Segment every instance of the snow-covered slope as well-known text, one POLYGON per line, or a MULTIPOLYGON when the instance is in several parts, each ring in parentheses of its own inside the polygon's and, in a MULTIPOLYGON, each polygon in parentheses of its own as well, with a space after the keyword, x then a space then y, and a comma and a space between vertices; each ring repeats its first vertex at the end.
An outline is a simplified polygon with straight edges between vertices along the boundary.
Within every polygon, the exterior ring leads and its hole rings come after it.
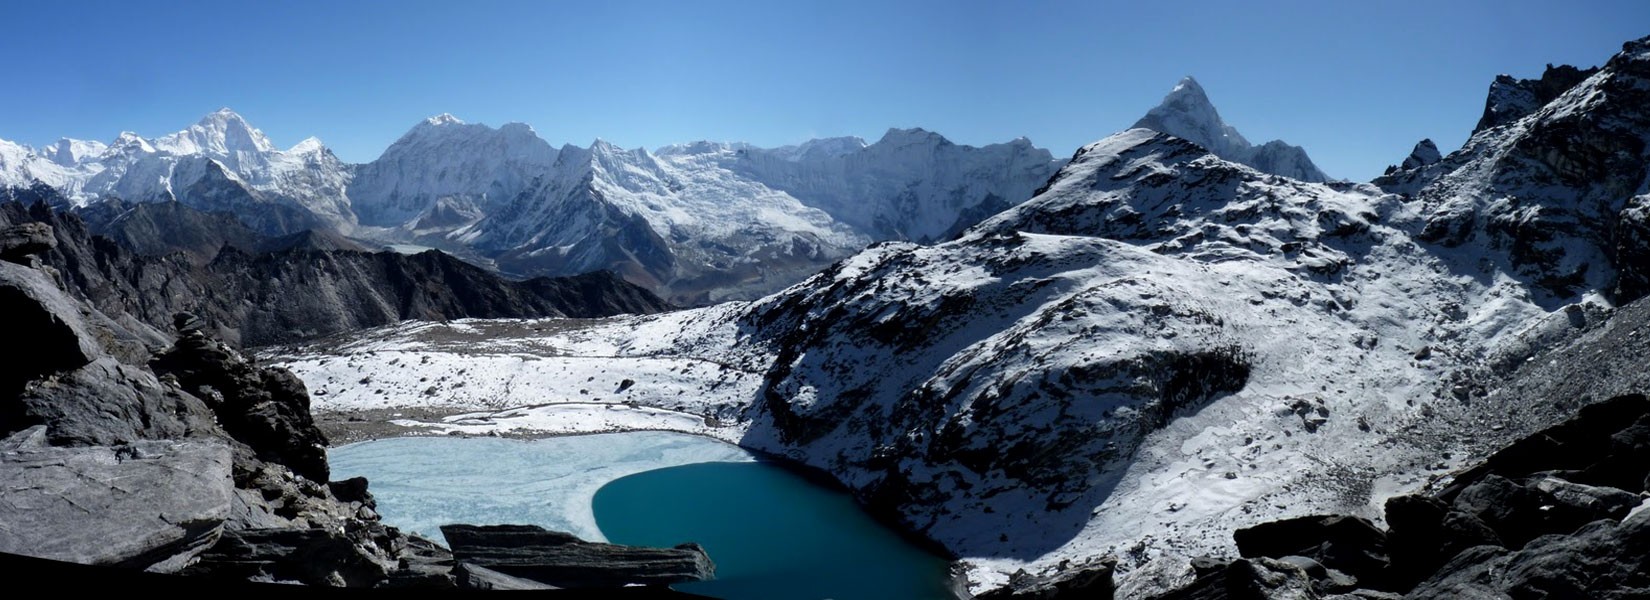
POLYGON ((1193 78, 1188 76, 1179 82, 1160 104, 1135 123, 1134 127, 1151 129, 1189 140, 1228 160, 1248 165, 1264 172, 1311 182, 1326 182, 1330 178, 1315 166, 1302 148, 1276 140, 1255 147, 1234 128, 1224 122, 1202 88, 1193 78))
POLYGON ((547 173, 555 161, 557 151, 523 123, 508 123, 497 129, 481 124, 466 123, 447 113, 420 122, 388 148, 377 160, 359 166, 349 195, 362 224, 378 226, 409 226, 414 232, 465 225, 475 220, 452 222, 440 218, 445 210, 477 217, 508 202, 530 186, 535 178, 547 173))
POLYGON ((1551 68, 1542 79, 1511 83, 1499 77, 1491 88, 1491 102, 1480 128, 1459 150, 1436 162, 1382 176, 1375 183, 1421 204, 1427 220, 1419 238, 1442 245, 1494 253, 1501 268, 1529 281, 1533 292, 1547 304, 1560 303, 1591 290, 1607 292, 1620 304, 1650 293, 1650 222, 1645 219, 1650 203, 1650 43, 1630 42, 1601 69, 1583 71, 1568 67, 1551 68), (1504 97, 1498 111, 1496 101, 1510 89, 1537 90, 1550 101, 1536 107, 1509 108, 1504 97))
MULTIPOLYGON (((1644 94, 1650 87, 1650 38, 1631 43, 1603 69, 1516 121, 1481 131, 1457 153, 1406 171, 1402 193, 1364 184, 1307 182, 1269 174, 1218 157, 1199 143, 1147 129, 1129 129, 1083 148, 1040 194, 939 245, 877 244, 794 287, 755 302, 603 323, 540 322, 506 345, 560 358, 552 365, 508 364, 532 374, 535 390, 567 390, 598 380, 632 379, 603 394, 604 402, 652 405, 722 424, 711 432, 829 471, 871 506, 958 553, 975 591, 1003 583, 1019 569, 1036 574, 1112 554, 1126 571, 1154 560, 1232 553, 1232 529, 1278 518, 1335 511, 1380 519, 1384 497, 1424 487, 1509 440, 1546 426, 1531 397, 1485 407, 1488 366, 1525 363, 1549 342, 1610 313, 1612 302, 1633 297, 1632 275, 1643 270, 1644 209, 1650 158, 1644 94), (569 369, 575 357, 608 358, 595 373, 569 369), (640 368, 699 361, 723 366, 705 370, 640 368), (1566 255, 1595 259, 1584 273, 1566 255)), ((347 348, 309 350, 286 359, 306 381, 344 383, 339 398, 382 398, 377 389, 416 390, 413 373, 370 363, 372 354, 347 348), (346 384, 371 374, 372 390, 346 384)), ((567 429, 576 408, 548 391, 512 393, 512 405, 551 404, 432 425, 440 429, 567 429)), ((392 330, 371 348, 440 360, 449 355, 392 330)), ((439 407, 447 398, 439 393, 407 404, 439 407)))
POLYGON ((248 224, 275 235, 319 227, 349 232, 356 222, 346 193, 351 169, 312 137, 285 151, 277 150, 262 133, 232 111, 224 109, 208 115, 185 130, 151 140, 126 131, 110 144, 65 139, 40 153, 6 142, 0 142, 0 184, 25 186, 36 180, 55 187, 79 207, 108 196, 139 202, 175 200, 206 211, 231 211, 248 224))

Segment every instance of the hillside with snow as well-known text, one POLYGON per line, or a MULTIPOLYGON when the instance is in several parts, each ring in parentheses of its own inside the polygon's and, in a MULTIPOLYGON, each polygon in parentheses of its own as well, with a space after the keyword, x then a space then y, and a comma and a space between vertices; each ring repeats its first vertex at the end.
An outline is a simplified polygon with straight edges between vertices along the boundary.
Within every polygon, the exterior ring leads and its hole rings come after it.
MULTIPOLYGON (((713 435, 822 469, 856 492, 861 501, 957 554, 973 592, 1004 585, 1015 572, 1047 573, 1113 555, 1125 572, 1208 554, 1231 557, 1233 529, 1279 518, 1333 512, 1381 519, 1384 498, 1424 488, 1511 440, 1551 424, 1541 399, 1500 395, 1486 408, 1498 372, 1607 319, 1616 306, 1643 296, 1650 235, 1650 40, 1646 38, 1538 106, 1502 110, 1458 151, 1436 158, 1425 151, 1375 184, 1321 183, 1297 161, 1291 178, 1231 155, 1248 144, 1210 112, 1188 122, 1158 110, 1158 127, 1129 129, 1084 147, 1034 196, 939 244, 876 244, 777 294, 751 302, 589 323, 550 321, 401 326, 323 345, 283 349, 276 357, 317 390, 322 412, 417 406, 461 415, 404 425, 439 431, 575 431, 668 427, 713 435), (433 388, 396 364, 442 364, 452 373, 433 388), (491 327, 486 344, 443 343, 491 327)), ((676 182, 659 170, 634 175, 661 196, 676 182)), ((1196 100, 1202 91, 1184 82, 1170 97, 1196 100)))

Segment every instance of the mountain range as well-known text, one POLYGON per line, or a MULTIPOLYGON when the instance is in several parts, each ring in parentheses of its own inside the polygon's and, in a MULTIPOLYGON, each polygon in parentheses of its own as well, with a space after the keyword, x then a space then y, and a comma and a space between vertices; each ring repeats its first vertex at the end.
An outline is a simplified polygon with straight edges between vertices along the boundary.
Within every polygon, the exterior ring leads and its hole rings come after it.
MULTIPOLYGON (((874 143, 853 137, 814 139, 799 145, 765 149, 742 143, 698 142, 629 151, 600 140, 587 147, 550 145, 526 124, 511 123, 495 128, 443 114, 420 122, 368 164, 344 164, 315 137, 282 151, 236 113, 225 108, 178 132, 150 140, 125 131, 110 143, 65 139, 39 150, 0 140, 0 186, 51 185, 69 201, 63 208, 94 210, 114 198, 127 203, 179 202, 204 212, 226 213, 262 236, 283 236, 314 229, 329 231, 367 244, 408 249, 437 248, 511 276, 562 276, 608 269, 681 305, 751 298, 782 289, 876 241, 902 240, 930 243, 952 238, 968 227, 1032 196, 1064 163, 1024 138, 981 147, 954 144, 939 134, 920 129, 891 129, 874 143)), ((1276 174, 1310 180, 1327 179, 1298 148, 1276 141, 1254 148, 1221 118, 1196 82, 1187 78, 1141 123, 1209 145, 1222 156, 1276 174)))
MULTIPOLYGON (((1193 81, 1183 82, 1151 119, 1164 130, 1134 127, 1085 146, 1032 196, 937 244, 877 243, 780 292, 760 299, 489 340, 505 348, 552 347, 558 360, 601 357, 605 387, 626 381, 617 400, 688 414, 692 432, 721 437, 828 473, 868 506, 951 552, 973 594, 1010 589, 1102 564, 1116 565, 1133 597, 1174 597, 1172 590, 1206 574, 1193 557, 1237 558, 1232 533, 1268 521, 1334 513, 1380 523, 1389 497, 1435 489, 1452 474, 1607 397, 1644 389, 1642 318, 1650 250, 1650 38, 1631 42, 1597 71, 1555 67, 1538 80, 1496 79, 1472 138, 1447 156, 1427 141, 1375 183, 1305 180, 1309 162, 1290 161, 1293 177, 1257 169, 1255 149, 1222 125, 1193 81), (689 375, 683 364, 721 365, 689 375)), ((302 378, 322 384, 374 376, 373 388, 334 384, 328 403, 471 408, 480 398, 419 399, 417 382, 392 376, 394 361, 456 362, 431 329, 390 328, 281 358, 302 378)), ((486 426, 463 429, 449 421, 425 424, 437 432, 530 431, 549 393, 484 400, 518 408, 468 419, 486 426)), ((575 388, 588 381, 545 368, 531 374, 539 390, 575 388)), ((1525 538, 1492 538, 1500 549, 1462 552, 1464 565, 1521 550, 1525 538)))

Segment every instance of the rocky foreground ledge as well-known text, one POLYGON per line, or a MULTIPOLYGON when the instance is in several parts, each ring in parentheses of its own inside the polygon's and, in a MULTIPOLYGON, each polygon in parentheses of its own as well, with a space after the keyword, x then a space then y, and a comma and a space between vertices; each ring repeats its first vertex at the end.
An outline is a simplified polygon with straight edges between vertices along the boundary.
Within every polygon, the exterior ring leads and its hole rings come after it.
POLYGON ((1113 584, 1112 560, 1074 566, 1053 577, 1018 577, 1006 588, 980 597, 995 599, 1123 598, 1165 600, 1231 600, 1564 599, 1626 600, 1650 597, 1650 399, 1636 394, 1616 397, 1583 408, 1573 419, 1522 439, 1462 473, 1436 493, 1396 496, 1385 504, 1387 529, 1358 517, 1339 515, 1308 516, 1263 524, 1234 532, 1241 559, 1226 561, 1204 558, 1189 562, 1157 561, 1113 584))
MULTIPOLYGON (((0 229, 0 310, 12 350, 0 368, 0 563, 41 572, 67 573, 59 583, 77 589, 91 579, 160 590, 172 586, 200 590, 204 581, 235 585, 257 582, 358 588, 525 589, 663 584, 709 578, 714 568, 701 548, 649 549, 590 543, 535 528, 453 526, 459 557, 432 542, 382 524, 364 478, 330 481, 325 438, 312 419, 308 394, 301 381, 284 369, 262 367, 205 333, 200 319, 180 313, 175 320, 176 341, 165 347, 63 292, 59 273, 32 258, 56 244, 50 228, 38 223, 0 229), (128 572, 93 573, 72 565, 127 568, 128 572), (140 572, 193 576, 155 579, 140 572)), ((657 587, 648 596, 676 596, 657 587)))

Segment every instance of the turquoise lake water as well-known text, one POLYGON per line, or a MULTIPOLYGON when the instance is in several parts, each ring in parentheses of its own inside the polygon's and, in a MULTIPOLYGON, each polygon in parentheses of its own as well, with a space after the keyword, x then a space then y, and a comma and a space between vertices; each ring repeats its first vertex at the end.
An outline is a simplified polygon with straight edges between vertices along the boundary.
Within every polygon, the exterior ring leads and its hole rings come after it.
POLYGON ((946 561, 915 546, 870 518, 842 491, 814 483, 776 464, 759 461, 739 447, 702 437, 662 432, 636 432, 528 440, 430 437, 376 440, 335 448, 329 453, 334 479, 367 476, 385 523, 440 541, 440 524, 531 524, 573 533, 588 540, 667 547, 692 540, 704 546, 717 566, 718 580, 675 586, 682 591, 729 599, 948 599, 946 561))
POLYGON ((595 496, 595 514, 602 531, 614 542, 638 545, 669 546, 689 539, 703 545, 717 565, 716 580, 675 586, 678 590, 730 599, 897 599, 914 600, 955 598, 946 591, 947 561, 916 547, 869 517, 842 491, 827 488, 768 462, 694 464, 638 473, 607 484, 595 496))

